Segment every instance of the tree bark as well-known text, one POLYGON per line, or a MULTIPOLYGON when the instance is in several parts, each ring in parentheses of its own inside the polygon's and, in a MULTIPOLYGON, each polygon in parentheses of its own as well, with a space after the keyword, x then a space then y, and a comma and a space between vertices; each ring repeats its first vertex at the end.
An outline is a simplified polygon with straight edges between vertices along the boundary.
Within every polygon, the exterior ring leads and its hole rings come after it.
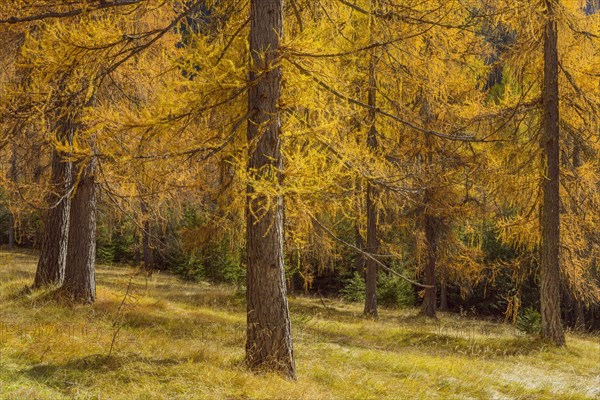
MULTIPOLYGON (((370 54, 368 88, 368 104, 370 107, 368 114, 369 131, 367 138, 367 144, 371 152, 377 152, 378 144, 376 121, 377 91, 377 68, 376 70, 377 59, 375 49, 371 49, 370 54)), ((368 181, 366 191, 367 234, 366 252, 374 255, 378 253, 377 222, 377 189, 368 181)), ((377 305, 377 280, 378 264, 371 258, 366 258, 366 274, 365 278, 366 282, 364 315, 368 317, 377 318, 378 314, 377 305)), ((373 20, 371 20, 371 41, 373 41, 373 20)), ((372 0, 371 5, 372 9, 376 6, 376 0, 372 0)))
MULTIPOLYGON (((18 177, 17 164, 17 159, 18 155, 16 142, 12 147, 11 163, 9 173, 9 178, 12 183, 16 185, 18 177)), ((9 211, 9 221, 8 242, 8 246, 11 250, 15 245, 15 233, 16 229, 15 226, 15 219, 13 213, 9 211)))
POLYGON ((560 317, 560 269, 559 260, 560 226, 559 171, 560 166, 559 151, 559 105, 557 29, 554 0, 546 0, 547 8, 544 47, 543 110, 544 108, 542 141, 541 148, 545 165, 542 184, 543 200, 541 213, 541 337, 560 347, 565 344, 565 340, 560 317))
MULTIPOLYGON (((85 166, 77 184, 74 196, 71 202, 69 236, 64 285, 61 290, 64 295, 74 301, 82 303, 90 303, 95 301, 96 295, 95 267, 96 245, 96 193, 94 173, 95 160, 92 159, 89 165, 85 166)), ((78 168, 74 168, 76 174, 78 168)))
POLYGON ((69 192, 71 184, 71 174, 72 166, 70 161, 66 161, 58 151, 54 150, 52 156, 51 176, 50 181, 52 188, 46 199, 46 203, 49 208, 46 215, 41 249, 35 277, 33 287, 38 288, 52 285, 61 286, 64 280, 67 251, 69 230, 70 209, 71 203, 69 192))
POLYGON ((266 180, 276 184, 281 180, 282 162, 280 136, 281 125, 278 106, 281 90, 281 69, 277 64, 279 41, 283 34, 283 0, 262 1, 251 0, 250 20, 251 24, 249 39, 252 65, 249 77, 251 83, 248 100, 249 120, 247 126, 247 138, 250 145, 248 169, 250 180, 247 190, 246 230, 247 240, 247 327, 246 360, 249 367, 256 371, 266 370, 276 371, 289 378, 296 379, 290 319, 286 291, 283 246, 283 199, 279 195, 271 202, 264 194, 256 192, 251 182, 255 180, 266 180))
POLYGON ((440 292, 440 305, 439 310, 442 311, 448 311, 449 307, 448 303, 447 286, 447 274, 444 267, 442 269, 441 287, 440 292))
MULTIPOLYGON (((376 318, 378 316, 377 303, 377 274, 378 268, 377 263, 370 257, 366 259, 366 274, 365 278, 366 282, 364 316, 376 318)), ((377 213, 374 196, 376 196, 376 192, 371 184, 367 184, 366 209, 367 207, 367 242, 366 251, 371 254, 378 254, 377 228, 377 213)))

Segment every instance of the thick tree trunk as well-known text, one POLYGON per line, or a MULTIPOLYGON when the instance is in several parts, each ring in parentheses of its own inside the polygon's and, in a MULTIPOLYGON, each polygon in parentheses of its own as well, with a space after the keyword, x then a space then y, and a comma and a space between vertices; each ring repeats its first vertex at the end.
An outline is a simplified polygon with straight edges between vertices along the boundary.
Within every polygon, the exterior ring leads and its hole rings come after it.
POLYGON ((424 274, 425 285, 432 286, 431 288, 426 288, 421 308, 422 315, 432 318, 436 318, 436 282, 435 275, 437 252, 437 228, 434 217, 427 215, 425 217, 425 234, 427 243, 427 260, 425 265, 424 274))
POLYGON ((65 161, 60 153, 54 149, 52 157, 52 166, 50 182, 52 187, 51 191, 48 195, 46 202, 49 208, 46 215, 41 250, 33 287, 38 288, 53 285, 59 286, 63 284, 65 271, 69 230, 70 207, 71 203, 70 197, 71 175, 72 166, 69 161, 65 161))
POLYGON ((559 254, 560 233, 559 162, 559 106, 557 28, 555 19, 554 0, 546 0, 547 11, 545 31, 544 52, 543 106, 544 112, 541 149, 544 157, 545 169, 542 182, 543 200, 541 211, 541 301, 541 334, 543 338, 558 346, 564 345, 565 341, 560 314, 560 277, 559 254))
MULTIPOLYGON (((246 359, 250 369, 277 371, 294 380, 296 374, 294 361, 290 319, 286 291, 283 246, 283 199, 279 197, 270 202, 264 194, 256 193, 250 182, 248 188, 246 217, 247 251, 247 328, 246 359)), ((247 136, 250 149, 248 171, 251 180, 267 180, 275 184, 281 180, 282 159, 280 147, 280 121, 278 107, 281 89, 281 68, 275 65, 278 57, 279 39, 283 34, 283 0, 262 1, 251 0, 250 22, 250 47, 252 66, 249 78, 252 83, 249 90, 248 109, 250 115, 247 127, 247 136)))
POLYGON ((92 160, 89 165, 85 167, 81 174, 71 203, 69 236, 65 276, 62 292, 69 298, 77 302, 90 303, 94 301, 96 296, 95 266, 96 246, 96 193, 94 173, 94 161, 92 160))

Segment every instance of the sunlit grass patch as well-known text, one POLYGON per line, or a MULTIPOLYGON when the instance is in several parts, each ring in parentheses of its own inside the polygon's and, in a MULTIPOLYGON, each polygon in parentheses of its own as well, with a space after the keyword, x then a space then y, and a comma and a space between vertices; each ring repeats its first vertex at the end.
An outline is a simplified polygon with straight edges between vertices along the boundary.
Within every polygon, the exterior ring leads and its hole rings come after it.
POLYGON ((561 349, 549 348, 535 337, 519 334, 510 326, 443 313, 437 322, 419 318, 415 309, 382 310, 378 322, 361 318, 362 306, 328 299, 296 297, 290 299, 298 378, 298 382, 291 382, 273 374, 251 374, 244 365, 245 319, 244 299, 234 287, 185 283, 168 274, 156 274, 148 280, 143 276, 133 276, 134 269, 123 267, 98 267, 98 300, 93 306, 76 306, 52 297, 52 290, 22 291, 32 280, 36 260, 30 255, 1 253, 0 258, 0 290, 2 334, 0 338, 0 399, 270 399, 552 399, 561 398, 592 399, 600 395, 599 376, 600 350, 597 337, 588 335, 568 335, 568 347, 561 349))

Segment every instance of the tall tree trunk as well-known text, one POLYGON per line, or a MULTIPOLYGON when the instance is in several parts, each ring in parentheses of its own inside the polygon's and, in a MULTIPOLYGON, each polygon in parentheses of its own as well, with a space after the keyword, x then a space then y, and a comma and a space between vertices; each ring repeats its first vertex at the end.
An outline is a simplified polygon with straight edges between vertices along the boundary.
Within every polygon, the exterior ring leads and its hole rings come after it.
POLYGON ((543 338, 558 346, 564 345, 565 341, 560 314, 560 277, 559 254, 560 233, 559 162, 559 105, 557 29, 555 6, 554 0, 545 0, 547 8, 544 47, 544 65, 543 102, 544 116, 541 148, 545 164, 542 187, 543 195, 543 202, 541 210, 541 300, 541 334, 543 338))
MULTIPOLYGON (((584 332, 586 328, 585 317, 585 305, 579 298, 578 294, 571 290, 571 294, 575 317, 574 327, 576 331, 584 332)), ((577 168, 581 167, 583 164, 581 157, 581 147, 579 142, 579 138, 574 138, 572 161, 572 165, 577 173, 577 168)), ((571 209, 573 213, 577 213, 578 211, 577 205, 575 200, 572 200, 571 209)), ((578 249, 579 252, 590 252, 589 246, 588 249, 578 249)))
MULTIPOLYGON (((437 297, 436 276, 437 248, 439 236, 438 230, 440 227, 435 216, 431 214, 432 210, 432 202, 433 190, 427 186, 424 192, 423 204, 424 204, 422 221, 426 242, 426 259, 423 274, 425 284, 432 287, 424 288, 424 297, 421 306, 421 313, 426 316, 432 318, 436 318, 436 307, 437 297)), ((431 135, 425 136, 425 147, 427 151, 425 155, 426 169, 430 181, 433 180, 434 163, 433 154, 433 148, 434 144, 431 135)), ((432 122, 434 118, 427 95, 424 91, 421 95, 421 105, 420 114, 425 126, 429 126, 432 122)), ((429 43, 426 41, 426 53, 429 54, 429 43)), ((428 182, 426 186, 431 185, 428 182)))
POLYGON ((52 156, 51 176, 50 181, 52 188, 46 199, 46 203, 49 208, 46 215, 41 249, 35 277, 33 287, 38 288, 53 285, 61 286, 64 280, 67 251, 71 200, 69 192, 71 184, 72 166, 70 161, 66 161, 58 151, 54 150, 52 156))
MULTIPOLYGON (((269 201, 264 194, 256 193, 250 181, 247 190, 246 230, 247 280, 247 327, 246 360, 251 369, 277 371, 290 378, 296 378, 290 319, 286 291, 283 246, 283 198, 278 196, 274 201, 269 201)), ((251 24, 250 33, 251 71, 249 77, 252 83, 249 90, 248 101, 249 120, 247 126, 247 138, 250 145, 248 171, 251 180, 267 180, 275 184, 281 181, 282 162, 280 136, 281 125, 278 106, 281 90, 281 68, 276 66, 280 39, 283 35, 283 0, 262 1, 251 0, 250 20, 251 24)))
MULTIPOLYGON (((96 160, 92 159, 89 165, 85 166, 81 172, 71 204, 70 217, 70 224, 65 276, 62 292, 69 298, 75 301, 83 303, 90 303, 94 301, 96 296, 95 264, 96 248, 96 193, 94 172, 96 160)), ((78 168, 74 168, 74 173, 78 173, 78 168)))
POLYGON ((427 215, 425 217, 425 231, 427 250, 427 258, 424 271, 424 284, 433 287, 425 288, 423 301, 421 307, 421 312, 426 316, 432 318, 436 318, 436 283, 435 274, 437 254, 437 228, 434 217, 427 215))
MULTIPOLYGON (((17 146, 15 142, 12 149, 11 162, 9 173, 9 178, 13 184, 17 183, 18 176, 17 165, 17 156, 18 158, 17 150, 17 146)), ((11 250, 15 245, 15 219, 13 213, 9 211, 9 221, 8 242, 8 246, 11 250)))
MULTIPOLYGON (((368 103, 369 107, 368 118, 369 130, 367 140, 367 145, 372 152, 376 152, 378 146, 376 122, 377 90, 377 72, 376 68, 377 60, 376 51, 374 47, 370 52, 368 88, 368 103)), ((366 252, 374 255, 378 253, 377 222, 377 189, 368 181, 366 191, 367 234, 366 252)), ((370 257, 366 259, 366 284, 365 297, 364 316, 376 318, 378 316, 377 303, 377 276, 378 268, 377 263, 370 257)), ((373 29, 373 19, 371 19, 371 41, 373 41, 374 34, 373 29)), ((371 8, 374 9, 376 5, 376 0, 371 0, 371 8)))
MULTIPOLYGON (((366 283, 365 298, 364 315, 370 317, 378 317, 377 302, 377 277, 378 267, 376 262, 371 257, 366 257, 366 272, 365 279, 366 283)), ((374 196, 376 196, 376 191, 369 182, 367 188, 366 204, 367 212, 367 240, 366 251, 374 255, 378 253, 377 226, 377 211, 374 196)))

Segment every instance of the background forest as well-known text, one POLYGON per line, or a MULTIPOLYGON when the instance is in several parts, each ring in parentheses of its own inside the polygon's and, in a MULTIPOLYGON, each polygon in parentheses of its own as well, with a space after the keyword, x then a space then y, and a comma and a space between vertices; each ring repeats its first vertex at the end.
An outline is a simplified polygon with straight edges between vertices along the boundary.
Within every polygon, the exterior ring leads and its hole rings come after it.
POLYGON ((95 263, 137 266, 147 277, 167 271, 186 281, 233 285, 246 298, 248 314, 247 358, 251 367, 275 369, 294 377, 286 293, 362 303, 366 317, 377 318, 382 308, 420 307, 422 315, 435 318, 438 310, 505 321, 558 345, 564 344, 563 330, 600 331, 600 0, 300 0, 278 1, 198 0, 194 1, 134 0, 41 1, 5 0, 0 3, 0 241, 11 249, 34 249, 40 254, 33 288, 57 286, 72 300, 90 304, 96 299, 95 263), (291 362, 267 345, 251 312, 266 309, 275 304, 265 315, 288 327, 281 337, 291 362))

